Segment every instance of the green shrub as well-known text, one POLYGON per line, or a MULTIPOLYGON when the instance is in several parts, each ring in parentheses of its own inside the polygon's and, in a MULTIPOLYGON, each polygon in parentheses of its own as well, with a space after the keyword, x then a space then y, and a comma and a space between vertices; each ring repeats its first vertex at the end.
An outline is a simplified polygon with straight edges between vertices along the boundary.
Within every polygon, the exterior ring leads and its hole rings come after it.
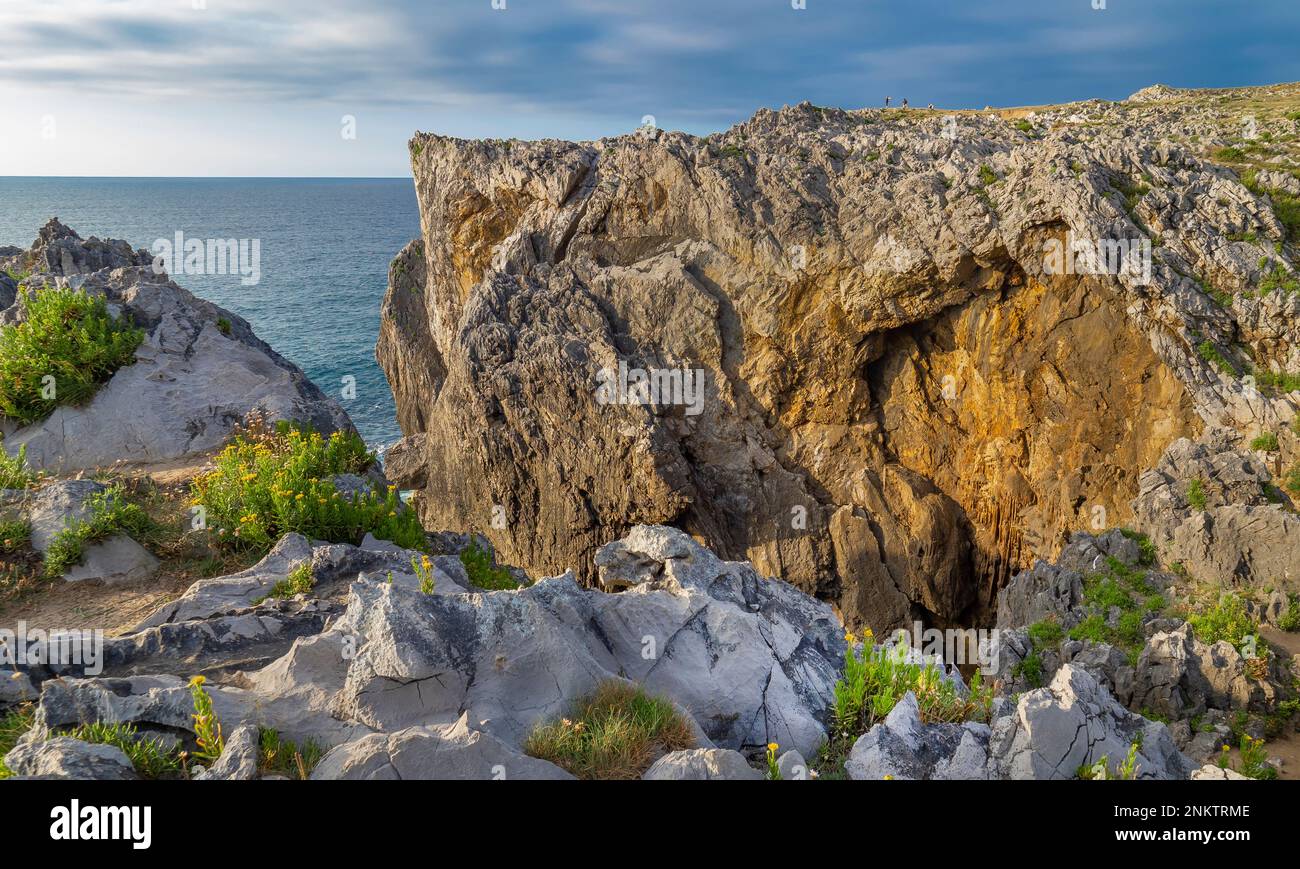
POLYGON ((24 489, 34 481, 36 477, 26 467, 26 445, 20 446, 16 454, 11 458, 0 443, 0 489, 24 489))
POLYGON ((12 710, 0 717, 0 780, 10 778, 13 774, 3 763, 4 756, 13 749, 24 734, 31 729, 35 721, 35 708, 33 704, 24 704, 12 710))
POLYGON ((1280 629, 1287 632, 1296 632, 1300 631, 1300 595, 1293 594, 1289 596, 1288 607, 1281 616, 1278 623, 1280 629))
POLYGON ((301 780, 307 779, 324 754, 324 748, 310 738, 300 745, 292 741, 282 738, 276 730, 262 727, 259 731, 259 771, 264 774, 277 774, 301 780))
POLYGON ((1222 595, 1216 603, 1190 615, 1187 620, 1196 636, 1205 644, 1212 645, 1222 639, 1235 647, 1242 648, 1249 642, 1260 644, 1257 624, 1247 613, 1245 603, 1238 595, 1229 593, 1222 595))
POLYGON ((986 165, 980 165, 978 172, 978 177, 980 185, 985 187, 993 185, 1000 181, 999 177, 992 168, 986 165))
POLYGON ((466 570, 471 584, 478 588, 489 590, 498 590, 517 589, 519 585, 505 568, 494 565, 493 555, 480 545, 476 537, 471 536, 470 544, 460 552, 459 557, 466 570))
POLYGON ((1257 368, 1252 371, 1255 380, 1257 389, 1265 394, 1278 395, 1300 390, 1300 373, 1280 372, 1274 372, 1268 369, 1257 368))
POLYGON ((1199 479, 1193 479, 1188 484, 1187 496, 1189 504, 1192 509, 1199 511, 1205 510, 1207 506, 1207 497, 1204 491, 1203 482, 1199 479))
POLYGON ((1288 271, 1281 264, 1277 264, 1270 270, 1264 274, 1259 283, 1258 295, 1262 296, 1275 291, 1284 296, 1300 293, 1300 281, 1294 273, 1288 271))
POLYGON ((1139 769, 1137 759, 1140 743, 1132 743, 1125 759, 1116 766, 1111 766, 1108 756, 1104 755, 1097 760, 1092 766, 1081 766, 1077 772, 1078 778, 1085 780, 1136 780, 1139 769))
POLYGON ((0 553, 13 553, 25 546, 30 541, 30 524, 23 520, 14 520, 10 521, 0 521, 0 553))
POLYGON ((349 498, 337 491, 330 478, 338 474, 363 472, 374 460, 357 434, 336 432, 328 437, 281 423, 272 430, 257 420, 238 433, 216 458, 214 470, 195 479, 190 490, 195 504, 204 506, 208 528, 215 528, 221 545, 264 553, 284 534, 295 532, 312 539, 358 544, 367 532, 405 548, 424 550, 428 544, 414 510, 403 509, 394 486, 385 493, 370 491, 349 498))
POLYGON ((1041 656, 1038 650, 1034 649, 1027 654, 1021 661, 1014 665, 1011 671, 1013 676, 1023 680, 1033 688, 1042 687, 1043 667, 1041 656))
POLYGON ((534 728, 525 741, 524 750, 527 754, 556 764, 581 779, 638 779, 659 754, 694 747, 693 730, 671 702, 647 693, 639 686, 611 680, 600 684, 591 695, 579 701, 571 716, 540 724, 534 728))
POLYGON ((254 605, 268 599, 289 599, 301 594, 308 594, 315 585, 310 562, 305 562, 290 570, 285 579, 276 583, 267 595, 253 601, 254 605))
POLYGON ((851 638, 845 661, 844 675, 835 686, 834 724, 836 736, 842 740, 850 740, 867 731, 875 722, 884 718, 909 691, 915 695, 922 720, 928 722, 957 722, 969 720, 987 720, 992 701, 992 688, 984 688, 979 671, 974 674, 968 691, 956 687, 934 663, 909 663, 904 659, 905 647, 873 647, 864 643, 861 653, 856 652, 851 638))
POLYGON ((51 288, 23 296, 26 319, 18 325, 0 328, 0 414, 26 425, 43 419, 60 405, 84 403, 121 367, 130 363, 145 333, 108 314, 105 300, 78 290, 51 288), (53 377, 53 394, 46 391, 46 376, 53 377))
POLYGON ((114 746, 127 755, 138 774, 144 779, 156 779, 181 776, 182 766, 178 751, 164 747, 161 739, 142 737, 132 723, 95 723, 80 725, 65 735, 90 743, 114 746))
POLYGON ((1221 373, 1228 375, 1236 375, 1235 367, 1215 344, 1207 339, 1202 341, 1197 347, 1198 355, 1204 360, 1212 365, 1221 373))
POLYGON ((1272 432, 1265 432, 1254 438, 1250 443, 1250 449, 1258 451, 1274 452, 1279 449, 1279 442, 1276 434, 1272 432))
POLYGON ((1030 625, 1027 630, 1028 636, 1036 648, 1048 648, 1057 645, 1064 638, 1064 631, 1060 624, 1050 619, 1045 619, 1030 625))
POLYGON ((80 561, 86 546, 122 532, 137 539, 152 533, 156 526, 142 507, 127 500, 124 490, 118 483, 88 497, 85 502, 87 518, 73 522, 55 536, 45 554, 45 572, 48 577, 59 577, 80 561))
POLYGON ((1144 566, 1151 567, 1157 564, 1158 555, 1155 545, 1146 534, 1126 528, 1120 528, 1121 533, 1127 538, 1137 543, 1139 550, 1139 563, 1144 566))
POLYGON ((1226 146, 1220 148, 1213 152, 1214 159, 1223 162, 1235 163, 1244 161, 1246 158, 1246 154, 1241 148, 1234 146, 1226 146))
POLYGON ((1100 614, 1094 613, 1085 618, 1069 631, 1070 638, 1078 641, 1090 640, 1096 643, 1108 643, 1111 637, 1111 633, 1104 616, 1100 614))

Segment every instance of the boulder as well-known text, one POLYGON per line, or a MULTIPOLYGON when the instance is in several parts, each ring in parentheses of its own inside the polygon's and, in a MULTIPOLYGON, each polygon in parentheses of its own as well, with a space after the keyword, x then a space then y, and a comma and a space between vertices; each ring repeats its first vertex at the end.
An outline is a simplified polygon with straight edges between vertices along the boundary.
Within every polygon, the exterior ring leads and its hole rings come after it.
POLYGON ((1059 670, 1048 687, 1022 694, 1014 712, 994 719, 989 746, 998 778, 1020 779, 1074 779, 1081 768, 1097 764, 1104 757, 1113 768, 1125 759, 1133 743, 1139 743, 1137 778, 1142 779, 1185 779, 1196 765, 1178 751, 1166 726, 1146 719, 1123 708, 1095 678, 1082 668, 1066 665, 1059 670))
POLYGON ((641 777, 646 781, 663 780, 673 781, 688 780, 764 780, 764 774, 750 765, 741 753, 729 749, 692 749, 671 752, 661 756, 641 777))
POLYGON ((48 739, 30 739, 22 741, 4 757, 4 765, 18 777, 71 779, 82 780, 134 780, 139 778, 130 760, 122 750, 114 746, 87 743, 70 737, 55 737, 48 739))
POLYGON ((448 724, 405 728, 390 734, 375 734, 337 746, 324 756, 311 775, 311 779, 378 780, 566 780, 574 777, 554 764, 527 756, 496 737, 471 726, 465 714, 448 724))
POLYGON ((908 691, 885 718, 855 742, 845 766, 849 778, 855 780, 880 780, 884 779, 915 780, 989 779, 994 776, 989 754, 990 729, 987 725, 975 722, 925 725, 921 720, 915 696, 908 691))
POLYGON ((244 781, 259 778, 260 756, 260 742, 259 729, 251 725, 241 725, 225 736, 225 747, 221 754, 209 768, 195 775, 197 780, 231 780, 244 781))

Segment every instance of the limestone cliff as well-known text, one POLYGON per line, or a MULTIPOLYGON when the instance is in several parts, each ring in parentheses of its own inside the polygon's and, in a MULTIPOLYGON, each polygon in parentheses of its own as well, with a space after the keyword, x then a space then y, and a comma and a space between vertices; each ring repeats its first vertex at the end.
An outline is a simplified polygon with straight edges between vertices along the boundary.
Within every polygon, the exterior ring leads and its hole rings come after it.
POLYGON ((1129 523, 1140 477, 1172 442, 1214 424, 1248 434, 1281 431, 1280 459, 1295 459, 1295 397, 1258 387, 1264 371, 1300 371, 1295 214, 1280 216, 1298 162, 1282 143, 1295 139, 1300 86, 1215 92, 1147 90, 1127 100, 997 112, 838 110, 805 104, 769 111, 707 139, 650 129, 593 142, 468 141, 421 133, 409 143, 423 234, 394 261, 377 355, 393 386, 405 437, 389 470, 414 487, 426 526, 481 529, 507 559, 541 576, 571 568, 590 581, 596 547, 638 523, 676 524, 718 551, 837 603, 848 621, 883 628, 918 617, 940 624, 990 619, 999 586, 1038 556, 1055 556, 1072 530, 1129 523), (1106 262, 1061 261, 1060 250, 1105 250, 1106 262), (669 390, 641 403, 637 371, 669 390), (702 395, 690 395, 696 371, 702 372, 702 395))

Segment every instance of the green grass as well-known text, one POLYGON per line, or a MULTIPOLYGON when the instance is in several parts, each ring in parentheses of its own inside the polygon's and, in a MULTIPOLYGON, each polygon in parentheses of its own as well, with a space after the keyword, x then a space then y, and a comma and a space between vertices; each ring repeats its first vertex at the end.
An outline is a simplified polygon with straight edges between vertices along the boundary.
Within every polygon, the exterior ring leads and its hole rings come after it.
POLYGON ((1214 343, 1206 339, 1197 345, 1197 353, 1204 360, 1212 365, 1222 374, 1234 376, 1237 372, 1235 367, 1214 343))
POLYGON ((1295 273, 1288 271, 1281 263, 1277 264, 1261 278, 1258 291, 1259 296, 1263 296, 1271 292, 1276 292, 1283 296, 1289 296, 1300 292, 1300 280, 1295 273))
MULTIPOLYGON (((860 651, 856 651, 857 638, 849 634, 844 672, 836 685, 830 738, 819 750, 816 763, 823 779, 844 778, 844 764, 856 739, 885 717, 910 690, 916 697, 921 718, 926 722, 989 721, 994 689, 984 685, 979 671, 973 675, 968 691, 959 691, 933 663, 918 664, 905 662, 898 648, 873 647, 869 636, 860 651)), ((1041 679, 1041 659, 1038 664, 1041 679)))
POLYGON ((986 187, 996 184, 1001 180, 993 169, 986 165, 980 165, 978 172, 978 179, 981 186, 986 187))
POLYGON ((1269 395, 1278 395, 1300 390, 1300 373, 1276 372, 1267 369, 1257 368, 1251 372, 1255 378, 1257 390, 1269 395))
POLYGON ((719 151, 719 155, 725 159, 743 159, 746 155, 746 151, 742 148, 733 144, 726 144, 719 151))
POLYGON ((36 475, 29 471, 26 466, 26 445, 22 445, 14 456, 9 456, 0 443, 0 489, 24 489, 36 479, 36 475))
POLYGON ((471 584, 478 588, 489 590, 504 590, 517 589, 519 585, 505 568, 494 565, 493 554, 481 546, 476 538, 472 536, 469 545, 459 553, 459 558, 466 570, 471 584))
POLYGON ((1279 619, 1278 625, 1281 630, 1288 632, 1300 632, 1300 595, 1294 594, 1290 594, 1289 599, 1288 606, 1279 619))
POLYGON ((1276 452, 1279 448, 1278 436, 1272 432, 1264 432, 1250 441, 1250 449, 1255 451, 1276 452))
POLYGON ((622 780, 639 778, 661 753, 692 748, 696 744, 692 729, 670 701, 646 693, 641 687, 613 680, 600 684, 592 694, 579 701, 569 717, 538 724, 524 742, 524 753, 556 764, 581 779, 609 779, 622 780))
POLYGON ((255 605, 267 599, 289 599, 301 594, 308 594, 315 585, 310 562, 304 562, 291 570, 285 578, 274 585, 268 594, 253 601, 255 605))
POLYGON ((1199 511, 1205 510, 1207 506, 1207 498, 1202 481, 1199 479, 1194 479, 1188 482, 1187 494, 1188 502, 1192 509, 1199 511))
POLYGON ((276 730, 262 727, 259 732, 259 769, 262 774, 275 774, 284 775, 292 779, 306 780, 324 755, 324 748, 310 738, 300 745, 290 740, 282 738, 276 730))
POLYGON ((24 297, 25 321, 14 326, 0 327, 0 415, 26 425, 43 419, 61 405, 85 403, 120 367, 130 363, 145 333, 108 313, 105 300, 78 290, 49 288, 24 297))
POLYGON ((216 325, 219 331, 224 335, 228 337, 232 334, 232 323, 228 318, 222 317, 216 321, 216 325))
POLYGON ((0 521, 0 553, 6 554, 15 552, 27 545, 30 539, 30 524, 23 520, 11 520, 9 521, 0 521))
POLYGON ((1085 577, 1083 587, 1083 601, 1090 613, 1069 632, 1070 639, 1108 644, 1125 651, 1131 663, 1136 663, 1145 644, 1144 623, 1147 617, 1164 611, 1167 605, 1164 595, 1154 592, 1148 580, 1148 573, 1145 569, 1129 566, 1112 557, 1106 557, 1106 570, 1085 577), (1108 616, 1113 609, 1120 611, 1117 623, 1112 627, 1108 622, 1108 616))
POLYGON ((31 704, 25 704, 10 711, 0 718, 0 780, 12 777, 12 773, 3 763, 4 756, 13 749, 24 734, 34 725, 35 715, 35 707, 31 704))
POLYGON ((1040 652, 1034 648, 1018 663, 1011 670, 1013 677, 1024 680, 1027 684, 1034 688, 1042 687, 1043 677, 1043 666, 1040 652))
POLYGON ((1146 534, 1127 528, 1120 528, 1121 533, 1127 538, 1137 543, 1139 550, 1139 565, 1150 567, 1157 565, 1158 555, 1155 545, 1146 534))
POLYGON ((425 550, 428 544, 414 510, 403 509, 394 486, 382 493, 371 491, 350 498, 337 491, 330 478, 342 473, 361 473, 375 461, 357 434, 337 432, 327 437, 282 423, 270 429, 257 420, 236 434, 215 460, 216 469, 195 479, 190 489, 194 503, 205 507, 207 527, 214 532, 219 545, 263 554, 284 534, 295 532, 312 539, 358 544, 367 532, 405 548, 425 550))
POLYGON ((1188 616, 1187 620, 1197 638, 1209 646, 1222 640, 1238 648, 1244 648, 1250 643, 1261 645, 1257 623, 1247 613, 1244 600, 1237 595, 1229 593, 1221 596, 1214 604, 1204 607, 1188 616))
POLYGON ((1047 648, 1057 645, 1064 637, 1064 631, 1060 624, 1050 619, 1045 619, 1030 625, 1027 630, 1029 638, 1036 648, 1047 648))
POLYGON ((126 754, 138 774, 146 779, 178 778, 184 773, 178 751, 164 747, 160 739, 142 737, 131 723, 117 723, 111 724, 96 722, 81 725, 69 731, 65 735, 90 743, 114 746, 126 754))
POLYGON ((80 562, 86 546, 123 532, 138 541, 152 533, 156 526, 142 507, 127 500, 124 490, 118 483, 88 497, 85 503, 87 518, 75 521, 56 535, 45 554, 45 572, 48 577, 59 577, 80 562))

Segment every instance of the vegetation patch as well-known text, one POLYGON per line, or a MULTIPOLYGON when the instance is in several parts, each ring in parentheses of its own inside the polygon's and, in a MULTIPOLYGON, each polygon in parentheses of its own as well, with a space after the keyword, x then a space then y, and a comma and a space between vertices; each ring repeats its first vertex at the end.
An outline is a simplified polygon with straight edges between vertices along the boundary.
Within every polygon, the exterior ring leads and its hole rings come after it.
POLYGON ((3 759, 16 745, 23 735, 33 727, 35 719, 35 708, 33 704, 24 704, 10 711, 0 718, 0 780, 11 778, 13 774, 3 763, 3 759))
POLYGON ((22 490, 26 488, 36 480, 36 475, 29 471, 26 466, 26 445, 21 445, 15 455, 11 457, 0 443, 0 489, 22 490))
POLYGON ((425 550, 428 542, 414 510, 404 509, 393 486, 385 493, 370 491, 349 497, 339 492, 331 480, 335 475, 364 472, 375 460, 357 434, 336 432, 329 437, 282 422, 271 428, 256 418, 238 432, 215 460, 216 469, 195 479, 191 491, 194 504, 204 507, 208 528, 214 528, 220 545, 264 554, 284 534, 297 532, 311 539, 358 544, 367 532, 405 548, 425 550))
POLYGON ((1276 452, 1279 448, 1278 436, 1272 432, 1264 432, 1250 441, 1250 449, 1255 451, 1276 452))
POLYGON ((472 535, 469 545, 459 553, 459 558, 465 568, 472 586, 487 590, 504 590, 517 589, 519 585, 505 568, 495 565, 493 554, 479 544, 478 539, 472 535))
POLYGON ((1247 612, 1244 599, 1235 594, 1229 593, 1223 595, 1213 604, 1190 614, 1187 619, 1195 636, 1208 646, 1223 640, 1239 649, 1262 646, 1257 624, 1247 612))
POLYGON ((1198 478, 1188 482, 1187 496, 1189 504, 1192 509, 1199 511, 1205 510, 1208 502, 1202 481, 1198 478))
POLYGON ((64 735, 89 743, 113 746, 121 750, 130 760, 137 773, 144 779, 180 778, 184 774, 179 751, 165 746, 161 739, 143 737, 131 723, 111 723, 96 722, 79 726, 69 731, 64 735))
POLYGON ((45 554, 45 572, 48 577, 59 577, 81 561, 86 546, 121 533, 137 538, 147 537, 156 527, 142 507, 128 500, 121 484, 115 484, 88 497, 85 503, 88 518, 74 522, 54 536, 45 554))
POLYGON ((44 419, 60 405, 75 405, 87 401, 119 368, 130 363, 144 336, 143 331, 108 313, 105 299, 78 290, 47 288, 38 293, 23 295, 26 320, 14 326, 0 328, 0 415, 26 425, 44 419))
POLYGON ((284 775, 292 779, 305 780, 309 778, 313 770, 323 756, 324 748, 310 738, 300 745, 290 740, 282 738, 276 730, 262 727, 259 731, 259 769, 262 774, 284 775))
POLYGON ((571 716, 536 726, 524 742, 524 753, 556 764, 581 779, 637 779, 663 753, 691 748, 695 745, 694 734, 687 721, 668 700, 648 694, 639 686, 612 680, 600 684, 593 693, 578 703, 571 716))
POLYGON ((1207 339, 1200 342, 1196 348, 1199 356, 1221 373, 1230 376, 1235 376, 1237 372, 1236 368, 1232 363, 1214 343, 1207 339))
POLYGON ((269 599, 289 599, 301 594, 308 594, 315 585, 310 563, 304 562, 290 571, 285 578, 274 585, 268 594, 253 601, 254 605, 269 599))

